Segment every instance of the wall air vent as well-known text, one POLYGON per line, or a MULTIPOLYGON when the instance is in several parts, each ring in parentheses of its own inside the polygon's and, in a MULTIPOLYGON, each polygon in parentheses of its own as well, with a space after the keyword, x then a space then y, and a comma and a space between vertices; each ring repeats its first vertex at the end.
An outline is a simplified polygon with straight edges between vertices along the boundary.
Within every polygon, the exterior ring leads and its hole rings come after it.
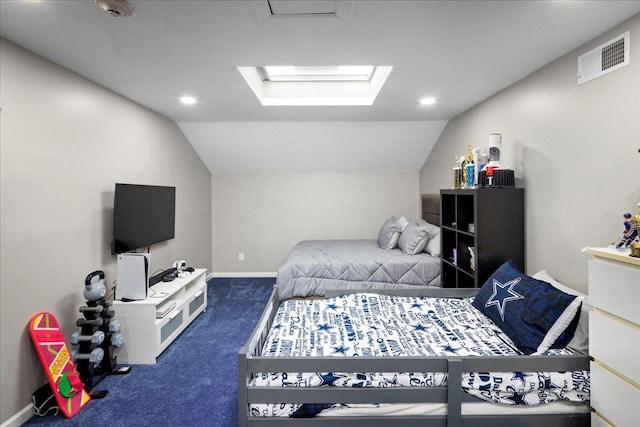
POLYGON ((578 59, 578 76, 577 83, 580 85, 601 76, 625 66, 629 64, 630 49, 629 42, 631 33, 627 32, 592 50, 582 55, 578 59))

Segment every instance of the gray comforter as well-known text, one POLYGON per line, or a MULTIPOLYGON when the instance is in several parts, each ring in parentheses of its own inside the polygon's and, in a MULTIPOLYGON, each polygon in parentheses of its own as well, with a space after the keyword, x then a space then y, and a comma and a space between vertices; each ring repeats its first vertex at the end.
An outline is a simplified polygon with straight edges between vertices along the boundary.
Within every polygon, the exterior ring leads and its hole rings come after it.
POLYGON ((324 240, 302 241, 295 245, 278 271, 277 280, 278 289, 281 300, 296 297, 323 296, 326 289, 337 289, 354 288, 358 289, 407 288, 418 286, 441 287, 440 259, 423 252, 417 255, 406 255, 399 249, 380 249, 377 240, 366 240, 324 240))

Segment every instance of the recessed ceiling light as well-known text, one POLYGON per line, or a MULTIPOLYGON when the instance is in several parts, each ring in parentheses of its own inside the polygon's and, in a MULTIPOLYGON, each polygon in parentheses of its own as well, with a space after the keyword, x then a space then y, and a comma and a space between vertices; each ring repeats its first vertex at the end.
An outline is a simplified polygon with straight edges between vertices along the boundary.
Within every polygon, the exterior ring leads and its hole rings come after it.
POLYGON ((180 98, 180 101, 184 104, 188 105, 192 105, 196 103, 197 102, 195 98, 190 96, 184 96, 180 98))
POLYGON ((421 105, 431 105, 436 103, 436 98, 432 97, 428 97, 421 99, 420 102, 421 105))

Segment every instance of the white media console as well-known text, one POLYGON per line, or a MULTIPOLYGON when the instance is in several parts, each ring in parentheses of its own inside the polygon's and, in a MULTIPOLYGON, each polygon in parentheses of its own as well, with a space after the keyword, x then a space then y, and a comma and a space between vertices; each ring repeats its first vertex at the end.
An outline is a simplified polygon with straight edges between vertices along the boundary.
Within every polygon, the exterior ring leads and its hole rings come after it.
POLYGON ((150 288, 146 299, 126 302, 115 300, 113 306, 125 338, 125 343, 119 350, 117 354, 119 363, 130 364, 155 364, 157 358, 199 314, 207 309, 207 296, 206 269, 196 269, 189 277, 176 279, 170 282, 160 282, 150 288), (175 305, 171 310, 171 305, 175 305))

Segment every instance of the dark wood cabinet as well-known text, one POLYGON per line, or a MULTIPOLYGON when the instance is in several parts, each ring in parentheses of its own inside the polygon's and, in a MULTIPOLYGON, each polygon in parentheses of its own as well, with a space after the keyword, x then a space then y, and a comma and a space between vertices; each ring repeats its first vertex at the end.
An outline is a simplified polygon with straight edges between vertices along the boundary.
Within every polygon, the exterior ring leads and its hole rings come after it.
POLYGON ((524 188, 479 188, 477 189, 444 189, 440 191, 441 205, 442 285, 447 288, 468 288, 481 287, 496 269, 511 258, 521 271, 525 272, 525 229, 524 206, 524 188), (471 247, 476 261, 472 263, 471 247))

